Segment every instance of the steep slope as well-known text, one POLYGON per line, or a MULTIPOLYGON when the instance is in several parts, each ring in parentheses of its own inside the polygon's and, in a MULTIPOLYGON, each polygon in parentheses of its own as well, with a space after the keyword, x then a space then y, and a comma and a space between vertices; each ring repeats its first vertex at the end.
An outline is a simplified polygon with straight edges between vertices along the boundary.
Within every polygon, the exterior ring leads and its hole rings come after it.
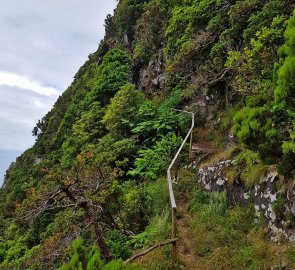
MULTIPOLYGON (((293 201, 293 188, 295 152, 294 147, 294 55, 295 3, 291 0, 246 0, 242 1, 210 0, 120 0, 113 16, 108 15, 105 21, 106 33, 98 48, 78 71, 72 84, 59 98, 51 111, 38 122, 33 130, 36 141, 35 145, 22 154, 7 172, 4 185, 0 192, 0 269, 129 269, 141 267, 148 269, 172 269, 168 248, 156 252, 156 256, 144 259, 140 266, 122 266, 122 261, 138 250, 170 237, 170 216, 166 183, 163 177, 169 163, 188 128, 190 119, 181 114, 173 112, 169 108, 185 108, 196 113, 195 143, 209 145, 220 154, 214 156, 215 162, 227 156, 225 149, 236 145, 237 152, 233 157, 240 161, 240 167, 222 172, 233 182, 237 181, 240 186, 250 188, 260 179, 264 166, 270 166, 279 172, 282 185, 276 187, 281 199, 277 203, 282 211, 281 221, 288 215, 288 229, 294 228, 293 212, 284 212, 284 205, 293 201), (104 265, 104 261, 110 261, 110 265, 104 265)), ((211 248, 223 248, 212 239, 192 252, 194 243, 187 239, 190 216, 187 199, 183 202, 182 239, 182 260, 189 260, 190 267, 203 256, 204 269, 231 269, 214 264, 211 248), (191 252, 187 256, 185 244, 191 252)), ((241 231, 245 230, 245 236, 256 231, 242 226, 254 212, 251 202, 246 205, 223 205, 249 210, 249 216, 240 214, 238 222, 231 220, 231 209, 220 208, 217 234, 225 233, 220 229, 227 221, 231 224, 230 233, 235 233, 235 225, 243 239, 240 245, 248 245, 241 231)), ((262 256, 258 256, 248 265, 244 263, 241 269, 258 269, 278 261, 267 256, 264 265, 262 256)), ((242 252, 254 257, 234 240, 222 251, 238 248, 240 252, 232 269, 237 266, 242 252)), ((200 223, 207 225, 215 207, 212 213, 198 216, 200 223)), ((274 256, 290 254, 290 262, 294 256, 294 250, 290 243, 290 249, 274 256)), ((191 207, 202 210, 209 201, 204 200, 191 207)), ((201 193, 209 200, 224 194, 210 195, 201 193)), ((266 240, 268 236, 267 232, 263 244, 270 245, 266 240)))

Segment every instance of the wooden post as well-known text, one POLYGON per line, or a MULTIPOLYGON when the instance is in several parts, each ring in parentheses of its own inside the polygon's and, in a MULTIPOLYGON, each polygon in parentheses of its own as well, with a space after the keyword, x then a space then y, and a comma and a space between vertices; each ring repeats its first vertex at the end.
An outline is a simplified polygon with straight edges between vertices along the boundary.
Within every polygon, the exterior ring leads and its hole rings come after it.
MULTIPOLYGON (((177 223, 176 208, 172 208, 172 237, 173 239, 176 238, 177 232, 177 223)), ((172 259, 173 263, 176 263, 177 259, 177 242, 175 242, 177 241, 173 242, 172 247, 172 259)))
POLYGON ((192 161, 192 145, 193 141, 192 143, 193 139, 193 130, 192 130, 190 135, 190 139, 189 154, 189 161, 192 161))

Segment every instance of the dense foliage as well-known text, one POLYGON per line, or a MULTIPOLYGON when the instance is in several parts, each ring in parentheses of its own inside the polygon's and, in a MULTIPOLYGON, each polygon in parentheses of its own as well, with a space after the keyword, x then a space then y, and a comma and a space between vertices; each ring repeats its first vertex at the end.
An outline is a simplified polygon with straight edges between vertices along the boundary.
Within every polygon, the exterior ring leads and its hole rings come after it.
MULTIPOLYGON (((221 111, 230 112, 226 130, 231 129, 244 146, 257 153, 265 164, 278 164, 280 172, 288 179, 294 178, 295 144, 295 23, 294 2, 289 0, 243 0, 239 1, 217 0, 120 0, 113 16, 108 15, 105 21, 106 34, 97 51, 89 55, 88 59, 75 76, 73 82, 59 98, 52 109, 38 122, 33 130, 36 141, 35 145, 22 154, 7 172, 4 185, 0 191, 0 269, 138 269, 121 263, 137 250, 169 237, 169 214, 167 210, 168 198, 164 176, 168 165, 188 128, 190 119, 169 109, 188 107, 193 110, 201 94, 218 96, 219 101, 215 119, 221 111), (161 72, 165 74, 165 87, 154 93, 142 91, 141 83, 148 75, 144 71, 155 65, 154 73, 161 72), (157 59, 161 59, 161 65, 156 66, 157 59)), ((191 204, 191 212, 197 212, 196 207, 202 209, 207 223, 214 216, 222 217, 219 226, 224 223, 225 207, 225 194, 207 195, 197 189, 191 204), (206 203, 211 207, 205 211, 206 203)), ((196 125, 203 127, 206 120, 196 111, 196 125)), ((206 243, 201 243, 206 254, 206 243)))

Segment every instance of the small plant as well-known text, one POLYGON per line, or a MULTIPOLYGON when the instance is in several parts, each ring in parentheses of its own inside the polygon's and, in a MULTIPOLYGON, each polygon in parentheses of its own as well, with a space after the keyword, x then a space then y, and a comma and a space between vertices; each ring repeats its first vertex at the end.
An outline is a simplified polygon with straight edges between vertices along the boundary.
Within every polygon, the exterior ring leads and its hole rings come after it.
POLYGON ((223 170, 224 175, 228 180, 229 183, 232 184, 239 178, 240 174, 240 173, 237 167, 235 166, 231 166, 226 168, 223 170))
POLYGON ((258 153, 249 150, 245 150, 238 154, 235 159, 236 163, 236 168, 240 168, 239 169, 242 173, 240 174, 240 178, 246 187, 252 187, 259 182, 264 175, 265 175, 268 170, 268 166, 264 165, 260 159, 258 153))
POLYGON ((155 231, 151 232, 144 231, 144 232, 131 236, 131 240, 129 240, 129 244, 133 246, 135 250, 136 249, 140 249, 146 246, 149 242, 149 238, 151 235, 151 234, 155 233, 155 231))
POLYGON ((131 249, 130 245, 128 241, 129 240, 127 236, 121 234, 119 231, 115 230, 112 230, 108 232, 106 236, 106 242, 113 255, 117 258, 127 259, 127 258, 131 256, 131 249))
POLYGON ((247 188, 248 187, 252 187, 256 184, 260 182, 261 178, 265 175, 268 169, 267 166, 266 166, 262 164, 257 164, 247 167, 245 167, 242 174, 241 175, 241 179, 247 188))
POLYGON ((103 262, 102 262, 98 248, 94 245, 88 253, 87 252, 86 248, 83 243, 83 239, 81 238, 76 238, 72 243, 72 254, 70 259, 68 263, 63 264, 59 269, 60 270, 68 270, 85 269, 89 270, 102 269, 103 262))
POLYGON ((202 206, 204 204, 208 202, 209 194, 198 188, 197 188, 193 194, 191 200, 190 198, 189 206, 189 210, 192 212, 197 212, 202 206))
POLYGON ((202 245, 198 248, 198 255, 202 257, 206 256, 211 253, 212 250, 210 244, 208 243, 206 243, 202 245))
POLYGON ((279 196, 272 204, 273 211, 274 211, 278 219, 279 217, 280 219, 284 217, 285 207, 285 199, 281 196, 279 196))
POLYGON ((78 238, 73 241, 72 246, 72 254, 70 259, 68 263, 64 263, 58 270, 140 270, 139 266, 128 265, 130 264, 124 264, 122 260, 113 260, 109 263, 105 264, 103 260, 101 259, 99 251, 96 245, 93 245, 87 253, 87 250, 83 243, 83 238, 78 238))
POLYGON ((168 166, 170 161, 174 154, 176 150, 180 145, 183 140, 174 133, 170 133, 165 136, 162 136, 161 140, 156 142, 156 145, 151 149, 139 150, 139 157, 135 161, 135 167, 133 170, 129 171, 129 175, 138 176, 149 179, 156 179, 159 175, 159 174, 164 172, 168 166))
POLYGON ((224 192, 214 192, 209 194, 209 198, 208 203, 205 209, 204 210, 208 216, 223 216, 227 207, 227 194, 224 190, 224 192))

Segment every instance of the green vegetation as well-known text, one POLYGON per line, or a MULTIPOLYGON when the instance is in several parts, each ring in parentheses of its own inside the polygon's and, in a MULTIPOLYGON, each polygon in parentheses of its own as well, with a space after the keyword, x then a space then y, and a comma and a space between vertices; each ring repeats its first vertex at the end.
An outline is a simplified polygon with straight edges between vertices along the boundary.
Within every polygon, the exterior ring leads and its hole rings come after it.
MULTIPOLYGON (((196 112, 196 125, 199 131, 198 138, 218 149, 223 157, 236 159, 237 164, 223 171, 232 184, 239 179, 244 186, 252 188, 267 171, 270 165, 276 166, 288 185, 295 176, 295 87, 295 7, 293 1, 269 0, 262 1, 256 0, 231 1, 219 0, 120 0, 113 16, 108 15, 105 21, 106 34, 97 51, 91 54, 75 76, 73 82, 57 100, 52 110, 41 119, 33 130, 36 141, 33 147, 24 152, 7 172, 4 186, 0 191, 0 269, 140 269, 121 263, 136 252, 169 238, 171 216, 165 176, 166 170, 190 125, 190 119, 184 114, 173 112, 171 108, 184 108, 196 112), (240 144, 235 150, 224 151, 226 136, 232 130, 240 144), (203 105, 203 99, 210 104, 204 108, 210 117, 205 116, 195 108, 203 105), (142 80, 148 80, 153 87, 142 92, 142 80), (218 101, 211 111, 211 96, 218 101), (161 77, 164 86, 158 87, 157 80, 161 77)), ((189 206, 189 214, 193 220, 189 227, 195 234, 195 254, 199 260, 199 269, 265 269, 281 266, 280 256, 287 262, 290 269, 294 268, 294 252, 292 248, 280 248, 267 242, 263 230, 253 222, 253 210, 251 206, 229 205, 227 193, 206 193, 192 183, 194 176, 182 174, 184 181, 177 186, 179 199, 189 206)), ((140 264, 141 269, 173 269, 170 258, 170 247, 164 247, 147 256, 140 264)), ((279 215, 285 202, 283 196, 272 206, 279 215)), ((294 218, 291 213, 287 213, 289 222, 285 226, 292 226, 294 218)), ((185 157, 181 155, 180 164, 185 165, 185 157)), ((211 161, 218 161, 221 157, 216 155, 211 161)))
MULTIPOLYGON (((258 150, 262 159, 267 163, 275 163, 282 159, 279 167, 280 172, 289 178, 295 172, 288 164, 292 163, 294 159, 293 133, 292 126, 294 115, 292 101, 292 91, 294 75, 294 70, 292 66, 294 65, 294 49, 294 22, 295 12, 289 20, 284 36, 285 42, 278 51, 279 58, 279 63, 276 63, 274 69, 274 83, 276 88, 274 90, 274 99, 268 96, 261 99, 260 94, 255 95, 250 98, 246 107, 236 114, 234 118, 234 124, 233 128, 239 139, 249 148, 258 150), (265 105, 261 106, 263 100, 265 105)), ((276 21, 276 25, 279 25, 279 19, 282 23, 284 21, 277 16, 272 23, 276 21)), ((272 40, 267 33, 266 38, 267 42, 272 40)), ((265 93, 263 86, 258 88, 265 93)), ((262 43, 258 47, 263 49, 262 43)), ((267 83, 268 87, 272 87, 270 83, 267 83)), ((276 31, 274 26, 271 31, 276 31)))
MULTIPOLYGON (((253 210, 250 205, 242 207, 238 206, 232 206, 231 209, 226 209, 226 201, 223 193, 216 193, 208 194, 198 189, 191 195, 193 196, 191 201, 190 208, 194 215, 194 221, 191 229, 194 233, 195 245, 195 251, 198 255, 197 262, 199 267, 205 267, 202 269, 233 269, 259 269, 270 266, 275 265, 279 266, 284 257, 277 257, 273 255, 274 250, 283 256, 285 247, 276 247, 266 241, 264 233, 254 222, 253 210)), ((293 262, 289 262, 284 261, 290 268, 294 267, 293 262)))
POLYGON ((99 252, 98 247, 94 245, 87 253, 86 248, 83 244, 83 238, 78 238, 73 241, 72 246, 72 253, 68 263, 63 264, 58 270, 74 270, 78 269, 95 270, 125 270, 140 269, 137 267, 130 266, 128 265, 124 265, 122 261, 116 260, 110 262, 106 264, 101 260, 99 252))

